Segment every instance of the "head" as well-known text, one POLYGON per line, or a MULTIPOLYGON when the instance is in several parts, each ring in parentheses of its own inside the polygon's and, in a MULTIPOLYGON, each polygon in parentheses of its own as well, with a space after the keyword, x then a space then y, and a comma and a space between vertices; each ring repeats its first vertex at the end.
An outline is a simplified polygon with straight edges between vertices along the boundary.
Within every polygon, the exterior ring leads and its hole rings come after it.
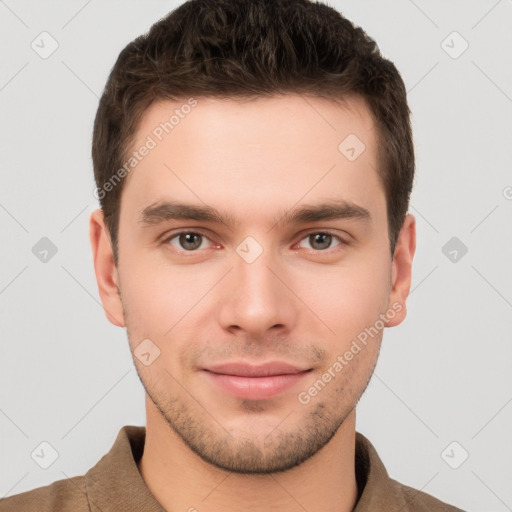
POLYGON ((367 385, 376 363, 384 328, 399 324, 405 317, 415 239, 414 218, 407 213, 414 172, 414 154, 405 87, 394 65, 382 57, 374 41, 335 10, 318 2, 282 0, 193 0, 180 6, 121 51, 102 95, 94 126, 92 154, 100 208, 91 217, 91 240, 100 295, 110 322, 126 328, 137 371, 147 393, 147 403, 190 448, 211 464, 233 471, 255 473, 283 470, 304 462, 329 442, 352 411, 367 385), (243 361, 252 364, 285 361, 303 372, 284 390, 265 397, 229 392, 213 374, 217 365, 243 361))

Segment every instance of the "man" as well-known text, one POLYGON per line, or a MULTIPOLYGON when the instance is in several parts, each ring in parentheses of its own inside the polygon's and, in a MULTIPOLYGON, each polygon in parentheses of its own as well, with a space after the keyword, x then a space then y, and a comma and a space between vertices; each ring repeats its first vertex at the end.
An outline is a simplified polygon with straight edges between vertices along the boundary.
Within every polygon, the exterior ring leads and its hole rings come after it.
POLYGON ((92 154, 100 208, 91 215, 90 235, 100 296, 109 322, 127 330, 134 363, 146 393, 147 427, 124 426, 111 451, 86 474, 4 499, 0 510, 45 510, 292 511, 457 511, 454 507, 390 479, 371 442, 355 430, 355 408, 370 379, 378 357, 384 328, 400 324, 405 319, 415 245, 415 219, 407 212, 414 172, 414 151, 404 84, 394 65, 381 56, 375 43, 332 8, 306 1, 190 0, 123 49, 105 87, 95 120, 92 154))

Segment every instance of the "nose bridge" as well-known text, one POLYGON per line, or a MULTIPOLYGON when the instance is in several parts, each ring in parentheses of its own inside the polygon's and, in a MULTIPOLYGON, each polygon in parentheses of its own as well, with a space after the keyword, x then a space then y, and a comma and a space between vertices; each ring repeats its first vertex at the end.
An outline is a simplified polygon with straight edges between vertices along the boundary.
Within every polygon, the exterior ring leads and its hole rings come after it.
POLYGON ((258 258, 251 262, 245 261, 242 257, 235 264, 233 276, 237 283, 237 289, 241 292, 241 296, 246 296, 259 302, 263 301, 272 300, 279 291, 277 279, 271 269, 276 266, 276 258, 272 257, 269 251, 264 251, 258 258))

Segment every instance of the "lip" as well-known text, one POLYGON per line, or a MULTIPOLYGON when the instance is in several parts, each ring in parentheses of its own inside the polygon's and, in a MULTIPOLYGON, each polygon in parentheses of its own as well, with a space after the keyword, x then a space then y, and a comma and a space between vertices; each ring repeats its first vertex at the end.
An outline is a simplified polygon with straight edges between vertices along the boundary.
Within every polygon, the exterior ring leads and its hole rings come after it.
POLYGON ((235 362, 212 366, 203 369, 204 373, 213 383, 226 392, 238 398, 249 400, 265 400, 280 394, 294 386, 310 372, 311 368, 303 369, 285 362, 273 361, 262 364, 255 365, 244 362, 235 362))

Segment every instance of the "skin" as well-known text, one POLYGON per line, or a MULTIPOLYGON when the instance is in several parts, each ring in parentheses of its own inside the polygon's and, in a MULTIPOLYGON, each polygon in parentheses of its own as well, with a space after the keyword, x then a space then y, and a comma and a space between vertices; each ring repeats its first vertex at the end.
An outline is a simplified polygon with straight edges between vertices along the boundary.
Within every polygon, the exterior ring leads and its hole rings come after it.
MULTIPOLYGON (((405 317, 415 245, 415 218, 407 214, 392 259, 388 239, 386 197, 377 171, 376 130, 370 113, 362 99, 352 96, 342 105, 323 99, 288 95, 247 101, 197 98, 198 104, 130 173, 122 194, 119 230, 119 263, 115 266, 108 232, 99 209, 90 216, 90 234, 99 293, 109 322, 127 329, 132 354, 143 339, 151 339, 161 353, 148 367, 134 355, 134 363, 146 393, 146 446, 138 466, 143 478, 158 501, 168 510, 248 511, 352 510, 358 498, 354 471, 355 407, 374 370, 381 344, 383 328, 306 404, 300 403, 298 394, 310 388, 348 350, 356 336, 385 315, 385 328, 400 324, 405 317), (311 370, 296 385, 269 399, 245 400, 231 396, 210 382, 202 370, 205 366, 237 360, 259 363, 278 359, 311 370), (143 209, 162 200, 175 200, 200 206, 209 205, 231 215, 237 222, 230 226, 205 221, 171 220, 154 226, 138 222, 143 209), (276 225, 275 220, 295 207, 343 199, 369 211, 370 219, 332 219, 292 225, 276 225), (350 134, 356 134, 367 148, 355 161, 349 161, 337 147, 350 134), (235 250, 248 235, 254 238, 264 250, 256 260, 248 264, 235 250), (174 236, 178 230, 199 233, 194 250, 174 236), (313 235, 326 230, 336 236, 318 241, 313 235)), ((187 100, 153 104, 142 118, 133 147, 138 149, 155 127, 187 100)))

